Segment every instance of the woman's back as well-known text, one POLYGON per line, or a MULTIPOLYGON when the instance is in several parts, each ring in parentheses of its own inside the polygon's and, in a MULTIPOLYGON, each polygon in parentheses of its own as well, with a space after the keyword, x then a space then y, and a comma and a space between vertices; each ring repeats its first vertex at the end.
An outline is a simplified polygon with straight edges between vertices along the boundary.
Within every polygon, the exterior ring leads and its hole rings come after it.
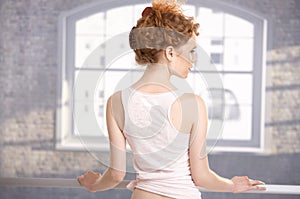
POLYGON ((178 107, 179 98, 182 98, 182 93, 178 91, 170 91, 159 93, 145 93, 130 87, 123 90, 121 94, 122 103, 124 108, 124 124, 123 133, 131 148, 134 155, 134 164, 137 174, 137 179, 129 184, 128 188, 133 189, 134 187, 173 198, 201 198, 200 193, 194 184, 191 177, 189 162, 189 148, 190 136, 189 132, 184 133, 175 127, 187 125, 180 125, 187 122, 188 118, 182 118, 182 114, 178 114, 178 107))

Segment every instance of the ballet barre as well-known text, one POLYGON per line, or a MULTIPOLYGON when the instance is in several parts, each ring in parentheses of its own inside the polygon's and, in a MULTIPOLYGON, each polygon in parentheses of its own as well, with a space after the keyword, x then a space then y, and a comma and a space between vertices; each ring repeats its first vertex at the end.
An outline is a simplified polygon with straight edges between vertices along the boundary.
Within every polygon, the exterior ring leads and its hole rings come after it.
MULTIPOLYGON (((6 186, 25 187, 39 187, 60 188, 84 188, 78 183, 77 179, 52 178, 0 178, 0 187, 6 186)), ((262 191, 252 190, 244 193, 268 194, 277 194, 296 195, 300 195, 300 185, 287 185, 271 184, 268 184, 264 185, 258 185, 261 186, 266 187, 266 191, 262 191)), ((124 180, 114 188, 117 189, 126 189, 126 185, 131 181, 127 180, 124 180)), ((208 190, 207 190, 200 187, 199 186, 199 190, 202 192, 213 192, 208 190)))

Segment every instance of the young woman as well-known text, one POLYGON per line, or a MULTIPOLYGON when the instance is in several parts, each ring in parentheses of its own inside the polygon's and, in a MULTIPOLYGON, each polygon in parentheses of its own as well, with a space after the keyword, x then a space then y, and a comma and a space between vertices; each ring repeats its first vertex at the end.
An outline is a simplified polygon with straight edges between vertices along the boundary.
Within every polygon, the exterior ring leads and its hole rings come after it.
POLYGON ((187 17, 183 14, 179 5, 167 0, 157 0, 152 3, 152 7, 145 8, 140 19, 130 33, 130 45, 136 55, 136 62, 147 67, 142 77, 130 87, 115 93, 107 101, 107 122, 110 144, 111 159, 110 166, 103 175, 90 171, 78 178, 79 183, 92 192, 110 189, 119 184, 124 178, 126 171, 126 141, 128 142, 134 155, 134 167, 137 173, 136 180, 131 182, 127 187, 133 191, 132 199, 162 199, 166 198, 193 199, 200 199, 201 195, 197 188, 199 186, 215 191, 239 193, 250 190, 265 190, 258 185, 263 183, 257 180, 252 180, 245 176, 238 176, 228 179, 221 177, 210 169, 206 152, 207 113, 205 105, 201 97, 191 93, 185 93, 176 88, 169 80, 172 75, 182 78, 187 77, 196 59, 195 51, 197 31, 199 24, 195 23, 191 17, 187 17))

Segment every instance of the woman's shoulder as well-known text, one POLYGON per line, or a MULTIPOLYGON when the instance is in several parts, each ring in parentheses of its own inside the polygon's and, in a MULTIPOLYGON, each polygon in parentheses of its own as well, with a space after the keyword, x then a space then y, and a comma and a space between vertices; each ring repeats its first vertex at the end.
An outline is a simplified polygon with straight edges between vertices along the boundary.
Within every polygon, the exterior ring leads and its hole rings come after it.
POLYGON ((116 91, 107 98, 107 106, 111 106, 110 107, 112 110, 117 109, 119 109, 120 106, 122 106, 122 102, 121 91, 116 91))
POLYGON ((109 96, 108 101, 121 102, 121 95, 122 91, 118 91, 114 92, 112 95, 109 96))
POLYGON ((183 110, 188 111, 190 115, 193 115, 198 114, 202 112, 206 112, 207 108, 206 104, 203 98, 200 96, 193 93, 184 93, 179 99, 183 110))
POLYGON ((180 98, 184 101, 191 102, 189 103, 194 103, 200 105, 206 104, 205 103, 205 102, 202 97, 193 93, 184 93, 180 98))

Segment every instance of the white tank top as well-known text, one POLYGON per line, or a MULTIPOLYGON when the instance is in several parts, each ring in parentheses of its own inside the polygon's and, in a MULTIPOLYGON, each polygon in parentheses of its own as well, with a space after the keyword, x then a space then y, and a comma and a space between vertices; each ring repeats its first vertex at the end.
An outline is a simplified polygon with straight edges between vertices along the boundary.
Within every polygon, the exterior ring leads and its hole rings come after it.
POLYGON ((125 119, 123 132, 133 153, 133 164, 137 173, 136 180, 130 182, 127 188, 132 190, 136 187, 148 191, 173 198, 184 199, 201 199, 201 194, 193 182, 191 176, 188 151, 190 134, 182 133, 177 130, 172 124, 170 120, 170 109, 175 100, 183 94, 178 91, 153 94, 145 94, 130 87, 122 91, 122 101, 124 109, 124 113, 125 119))

